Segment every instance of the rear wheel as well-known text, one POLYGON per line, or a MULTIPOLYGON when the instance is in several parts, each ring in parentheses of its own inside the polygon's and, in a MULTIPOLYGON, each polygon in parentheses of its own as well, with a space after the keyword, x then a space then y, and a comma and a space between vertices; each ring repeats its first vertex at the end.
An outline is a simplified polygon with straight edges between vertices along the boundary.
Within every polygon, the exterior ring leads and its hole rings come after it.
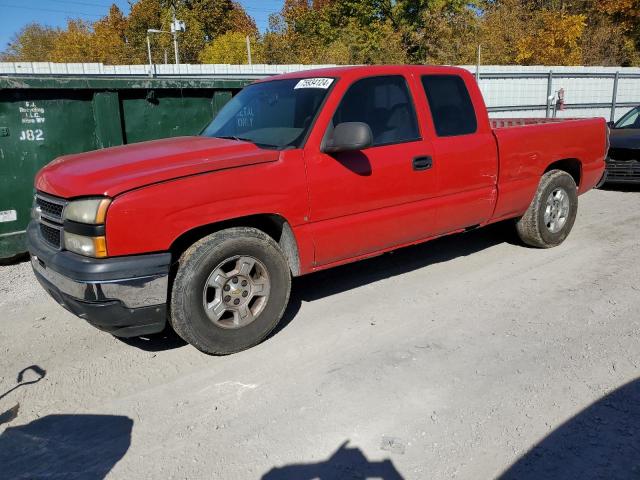
POLYGON ((223 230, 210 235, 195 243, 181 256, 171 295, 170 322, 177 333, 186 341, 205 353, 214 354, 227 354, 237 352, 255 345, 265 338, 275 327, 281 318, 287 305, 291 286, 291 278, 287 261, 274 240, 263 232, 253 228, 240 227, 223 230))
POLYGON ((541 179, 535 197, 524 215, 516 223, 517 231, 520 238, 525 244, 540 248, 549 248, 559 245, 566 239, 574 224, 577 213, 578 199, 576 183, 571 175, 561 170, 554 170, 547 172, 541 179))

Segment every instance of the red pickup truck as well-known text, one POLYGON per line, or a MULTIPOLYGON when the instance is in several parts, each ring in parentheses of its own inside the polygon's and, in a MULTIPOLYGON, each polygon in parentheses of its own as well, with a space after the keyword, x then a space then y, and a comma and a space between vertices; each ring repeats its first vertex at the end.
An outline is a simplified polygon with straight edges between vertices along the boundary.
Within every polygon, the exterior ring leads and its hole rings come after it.
POLYGON ((206 353, 227 354, 251 347, 266 337, 280 320, 289 300, 291 278, 373 256, 398 248, 512 218, 524 244, 544 248, 558 245, 567 237, 575 221, 579 195, 594 187, 603 175, 608 144, 605 119, 564 120, 510 119, 490 121, 475 79, 465 70, 451 67, 411 66, 365 66, 323 69, 283 75, 256 82, 235 95, 200 136, 165 139, 58 158, 39 172, 28 239, 33 269, 44 288, 66 309, 117 336, 136 336, 162 331, 167 322, 188 342, 206 353))

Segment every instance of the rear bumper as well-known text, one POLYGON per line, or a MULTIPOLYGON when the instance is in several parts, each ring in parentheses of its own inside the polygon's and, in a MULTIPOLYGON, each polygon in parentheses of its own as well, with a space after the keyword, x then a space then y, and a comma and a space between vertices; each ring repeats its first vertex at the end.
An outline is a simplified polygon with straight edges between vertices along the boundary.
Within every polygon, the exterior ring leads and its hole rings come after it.
POLYGON ((32 223, 27 230, 27 242, 31 258, 31 263, 36 277, 45 290, 64 308, 98 328, 117 336, 129 337, 161 332, 166 324, 168 281, 170 262, 170 253, 145 255, 107 259, 92 259, 69 252, 56 250, 46 244, 41 237, 37 225, 32 223))
POLYGON ((610 159, 607 159, 606 164, 607 178, 607 182, 616 183, 640 183, 640 161, 636 160, 624 161, 618 161, 610 159))

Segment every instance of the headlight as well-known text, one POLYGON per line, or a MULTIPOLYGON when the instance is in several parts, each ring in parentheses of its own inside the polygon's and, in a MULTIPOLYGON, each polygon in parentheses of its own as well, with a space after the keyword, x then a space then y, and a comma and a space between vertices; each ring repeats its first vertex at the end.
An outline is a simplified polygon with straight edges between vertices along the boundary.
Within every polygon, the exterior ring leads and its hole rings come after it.
POLYGON ((97 258, 107 257, 107 253, 105 233, 105 222, 107 210, 112 200, 105 198, 93 198, 70 201, 66 206, 63 213, 64 225, 64 249, 82 255, 97 258))
POLYGON ((93 199, 85 199, 72 201, 68 203, 64 210, 64 219, 81 223, 97 225, 105 223, 107 209, 112 200, 104 198, 95 198, 93 199))
POLYGON ((107 257, 106 240, 104 236, 90 237, 64 231, 64 245, 67 250, 82 255, 97 258, 102 258, 107 257))

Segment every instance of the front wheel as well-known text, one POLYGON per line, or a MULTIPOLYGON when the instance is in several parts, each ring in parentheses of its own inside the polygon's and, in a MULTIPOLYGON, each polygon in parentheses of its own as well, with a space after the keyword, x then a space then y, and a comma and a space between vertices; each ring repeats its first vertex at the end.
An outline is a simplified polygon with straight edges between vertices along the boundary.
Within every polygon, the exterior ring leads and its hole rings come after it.
POLYGON ((561 170, 551 170, 542 176, 533 201, 523 216, 516 223, 517 231, 520 238, 525 244, 540 248, 549 248, 559 245, 566 239, 574 224, 577 215, 578 199, 576 183, 571 175, 561 170))
POLYGON ((170 321, 173 328, 183 339, 203 352, 211 354, 228 354, 237 352, 258 344, 273 330, 282 317, 288 302, 291 286, 291 277, 287 261, 274 240, 263 232, 253 228, 239 227, 219 231, 199 240, 182 254, 171 294, 170 321))

